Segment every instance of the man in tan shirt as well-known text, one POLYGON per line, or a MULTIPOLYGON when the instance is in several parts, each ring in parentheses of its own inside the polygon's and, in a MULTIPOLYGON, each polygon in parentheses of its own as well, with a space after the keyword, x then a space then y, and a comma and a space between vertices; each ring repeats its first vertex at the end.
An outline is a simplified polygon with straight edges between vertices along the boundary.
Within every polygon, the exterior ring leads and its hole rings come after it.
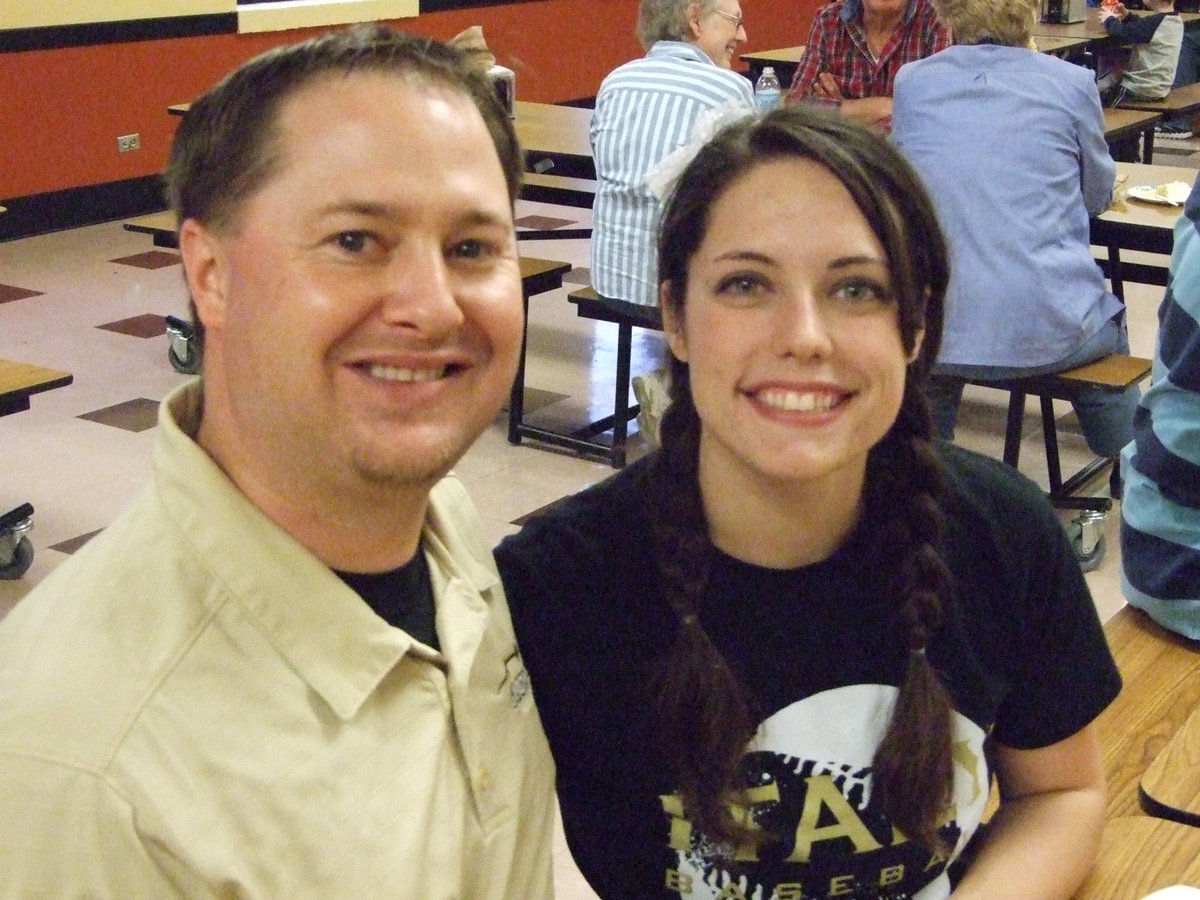
POLYGON ((459 55, 436 43, 368 25, 270 52, 244 65, 192 105, 175 138, 167 178, 202 351, 202 376, 167 397, 160 414, 152 483, 113 524, 30 593, 0 625, 0 897, 549 898, 554 774, 502 590, 474 510, 449 469, 493 418, 512 383, 521 337, 521 289, 512 212, 521 164, 515 137, 486 80, 468 72, 459 55))

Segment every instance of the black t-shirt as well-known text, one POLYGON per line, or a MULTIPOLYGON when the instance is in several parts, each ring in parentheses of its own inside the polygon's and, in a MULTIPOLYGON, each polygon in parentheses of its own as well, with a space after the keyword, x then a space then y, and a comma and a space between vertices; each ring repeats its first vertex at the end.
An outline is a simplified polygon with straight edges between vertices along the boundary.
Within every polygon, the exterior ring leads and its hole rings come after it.
POLYGON ((407 564, 389 571, 380 573, 350 573, 335 570, 335 574, 357 593, 377 614, 391 625, 402 629, 415 639, 435 649, 440 649, 436 631, 436 612, 428 561, 422 549, 418 547, 416 554, 407 564))
MULTIPOLYGON (((551 510, 502 543, 496 552, 519 640, 558 770, 558 791, 568 843, 579 868, 602 898, 704 897, 798 900, 829 897, 874 898, 945 897, 950 889, 943 862, 897 834, 870 795, 870 766, 891 711, 906 652, 903 628, 883 585, 887 573, 867 516, 848 542, 826 561, 791 571, 769 570, 718 554, 701 616, 707 632, 749 686, 762 713, 759 731, 744 759, 755 821, 778 838, 758 859, 725 864, 712 853, 709 841, 686 820, 670 773, 657 756, 642 680, 649 663, 662 654, 678 626, 660 591, 645 504, 649 469, 644 460, 551 510)), ((1053 745, 1088 724, 1115 696, 1121 685, 1076 559, 1053 511, 1033 484, 998 462, 947 445, 940 447, 948 488, 943 554, 956 580, 956 615, 932 640, 928 652, 955 701, 955 812, 941 833, 961 849, 975 831, 990 789, 983 742, 987 736, 1017 748, 1053 745)))

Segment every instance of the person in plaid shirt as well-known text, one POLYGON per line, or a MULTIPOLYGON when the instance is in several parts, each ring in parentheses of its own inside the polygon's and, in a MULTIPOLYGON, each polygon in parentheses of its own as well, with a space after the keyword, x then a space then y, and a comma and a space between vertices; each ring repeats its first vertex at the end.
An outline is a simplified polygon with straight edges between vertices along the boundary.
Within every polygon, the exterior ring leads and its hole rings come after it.
POLYGON ((797 68, 788 96, 789 101, 811 101, 840 106, 844 114, 861 122, 890 127, 894 75, 903 64, 929 56, 951 45, 950 31, 939 22, 929 0, 836 0, 818 11, 807 40, 806 51, 797 68))

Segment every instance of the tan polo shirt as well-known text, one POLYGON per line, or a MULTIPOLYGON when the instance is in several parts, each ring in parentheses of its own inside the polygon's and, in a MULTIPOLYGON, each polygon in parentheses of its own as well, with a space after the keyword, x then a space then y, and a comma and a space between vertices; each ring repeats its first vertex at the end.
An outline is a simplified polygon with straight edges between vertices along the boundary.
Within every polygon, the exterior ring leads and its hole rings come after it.
POLYGON ((501 587, 474 508, 453 476, 435 488, 423 537, 437 601, 440 654, 386 623, 328 569, 251 505, 192 440, 200 393, 196 382, 167 397, 159 421, 152 483, 113 524, 32 591, 0 625, 0 897, 46 897, 459 898, 552 898, 553 769, 501 587))

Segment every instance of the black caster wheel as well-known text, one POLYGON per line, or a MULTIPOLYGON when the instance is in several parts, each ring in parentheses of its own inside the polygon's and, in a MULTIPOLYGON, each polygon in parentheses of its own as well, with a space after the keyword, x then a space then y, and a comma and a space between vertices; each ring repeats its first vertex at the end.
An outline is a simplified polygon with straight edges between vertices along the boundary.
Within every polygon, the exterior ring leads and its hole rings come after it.
POLYGON ((34 555, 34 549, 27 538, 21 537, 14 546, 11 560, 6 564, 0 566, 0 580, 15 580, 21 578, 28 570, 32 563, 34 555))
POLYGON ((169 339, 168 360, 174 370, 183 374, 196 374, 200 368, 199 354, 196 349, 194 328, 191 323, 173 316, 167 316, 165 320, 166 324, 166 333, 169 339))
POLYGON ((193 348, 189 343, 185 352, 185 356, 182 359, 177 355, 174 346, 168 348, 168 359, 173 369, 178 372, 184 374, 196 374, 199 370, 199 361, 193 348))
POLYGON ((1085 523, 1081 525, 1078 520, 1071 524, 1068 532, 1072 545, 1083 572, 1093 571, 1099 567, 1104 558, 1107 548, 1106 535, 1091 530, 1091 538, 1085 541, 1085 535, 1089 535, 1089 530, 1095 528, 1104 521, 1101 517, 1100 523, 1085 523))

